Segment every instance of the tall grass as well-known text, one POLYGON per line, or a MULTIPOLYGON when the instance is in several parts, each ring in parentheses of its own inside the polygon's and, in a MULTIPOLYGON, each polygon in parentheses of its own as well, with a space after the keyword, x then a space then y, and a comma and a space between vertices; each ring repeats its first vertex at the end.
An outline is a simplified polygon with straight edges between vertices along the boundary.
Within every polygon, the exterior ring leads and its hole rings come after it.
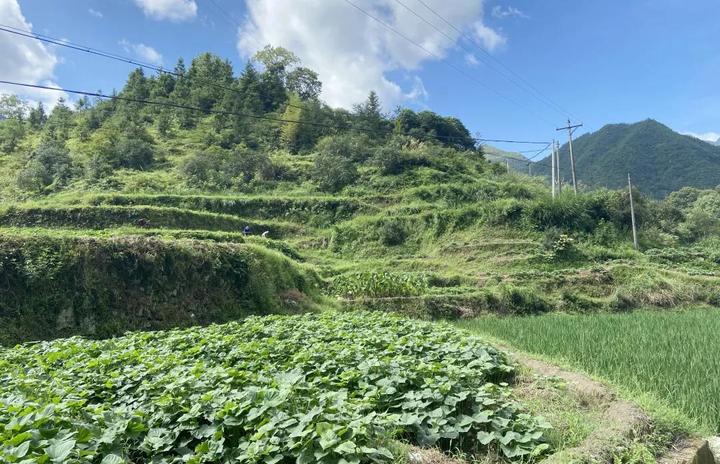
POLYGON ((460 323, 465 328, 504 340, 523 350, 544 355, 567 362, 592 374, 601 376, 633 392, 648 394, 698 421, 705 428, 720 433, 720 310, 703 310, 660 312, 639 311, 625 314, 604 314, 580 315, 552 314, 534 317, 489 317, 460 323))

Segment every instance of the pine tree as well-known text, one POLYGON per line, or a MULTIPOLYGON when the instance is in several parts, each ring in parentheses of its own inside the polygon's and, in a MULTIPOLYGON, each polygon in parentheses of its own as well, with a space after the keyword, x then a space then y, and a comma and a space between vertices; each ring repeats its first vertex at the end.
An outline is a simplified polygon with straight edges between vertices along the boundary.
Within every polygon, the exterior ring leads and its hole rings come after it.
POLYGON ((37 130, 41 129, 47 120, 47 116, 42 102, 38 102, 38 105, 34 108, 31 109, 28 118, 29 123, 32 129, 37 130))

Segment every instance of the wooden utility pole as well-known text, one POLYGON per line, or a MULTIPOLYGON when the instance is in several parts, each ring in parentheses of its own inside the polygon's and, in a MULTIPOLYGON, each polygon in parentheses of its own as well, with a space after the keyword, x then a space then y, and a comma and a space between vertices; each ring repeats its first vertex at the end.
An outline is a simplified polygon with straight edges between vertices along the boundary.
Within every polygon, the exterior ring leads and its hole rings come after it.
POLYGON ((552 141, 551 158, 551 180, 552 194, 552 198, 555 199, 556 195, 556 150, 555 152, 556 147, 555 140, 552 141))
POLYGON ((555 129, 558 131, 563 130, 568 130, 569 144, 569 152, 571 164, 572 178, 574 192, 577 196, 577 181, 576 176, 575 161, 573 153, 572 138, 573 132, 578 128, 583 126, 583 124, 572 125, 571 121, 568 118, 568 125, 565 127, 555 129))
POLYGON ((633 243, 636 250, 639 248, 638 243, 635 217, 633 197, 632 187, 630 174, 628 172, 628 183, 630 203, 631 218, 633 238, 633 243))

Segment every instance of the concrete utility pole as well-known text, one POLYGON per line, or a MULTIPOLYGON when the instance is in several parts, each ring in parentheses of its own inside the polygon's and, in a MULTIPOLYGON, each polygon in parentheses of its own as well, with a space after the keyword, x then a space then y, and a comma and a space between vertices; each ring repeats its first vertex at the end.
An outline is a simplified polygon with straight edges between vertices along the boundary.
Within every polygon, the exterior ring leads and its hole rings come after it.
POLYGON ((510 173, 509 160, 506 159, 506 172, 509 174, 510 173))
POLYGON ((555 145, 555 177, 557 184, 557 192, 559 196, 562 191, 562 180, 560 176, 560 159, 559 155, 560 145, 556 140, 555 145))
POLYGON ((638 243, 635 217, 633 197, 631 179, 629 172, 628 175, 628 183, 630 203, 631 217, 632 228, 634 248, 637 250, 639 248, 638 243))
POLYGON ((576 175, 575 162, 573 153, 572 140, 572 136, 575 130, 576 129, 583 126, 583 124, 572 125, 570 119, 568 119, 568 125, 565 127, 555 129, 558 131, 563 130, 568 130, 569 142, 569 150, 571 165, 572 177, 574 193, 577 195, 577 184, 576 175))
POLYGON ((552 141, 551 158, 551 180, 552 194, 552 198, 555 199, 556 195, 556 153, 556 149, 555 140, 552 141))

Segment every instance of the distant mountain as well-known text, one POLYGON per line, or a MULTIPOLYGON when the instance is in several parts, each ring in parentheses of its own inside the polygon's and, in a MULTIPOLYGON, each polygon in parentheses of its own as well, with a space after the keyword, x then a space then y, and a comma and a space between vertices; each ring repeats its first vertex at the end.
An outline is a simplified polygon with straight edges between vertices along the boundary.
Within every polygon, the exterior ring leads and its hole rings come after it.
POLYGON ((493 146, 487 145, 483 145, 483 152, 487 160, 505 165, 507 162, 512 170, 528 173, 528 159, 520 153, 505 151, 493 146))
MULTIPOLYGON (((593 133, 586 134, 574 140, 573 145, 576 161, 577 178, 580 183, 593 187, 619 188, 626 185, 628 172, 632 175, 634 183, 641 191, 655 197, 662 197, 685 186, 711 188, 720 184, 720 146, 716 146, 691 136, 682 135, 655 120, 650 119, 632 124, 610 124, 593 133)), ((571 177, 568 147, 566 143, 560 150, 561 175, 566 183, 571 177)), ((542 161, 549 164, 549 157, 542 161)))
POLYGON ((714 142, 708 142, 711 143, 712 145, 719 146, 720 146, 720 138, 719 138, 714 142))

